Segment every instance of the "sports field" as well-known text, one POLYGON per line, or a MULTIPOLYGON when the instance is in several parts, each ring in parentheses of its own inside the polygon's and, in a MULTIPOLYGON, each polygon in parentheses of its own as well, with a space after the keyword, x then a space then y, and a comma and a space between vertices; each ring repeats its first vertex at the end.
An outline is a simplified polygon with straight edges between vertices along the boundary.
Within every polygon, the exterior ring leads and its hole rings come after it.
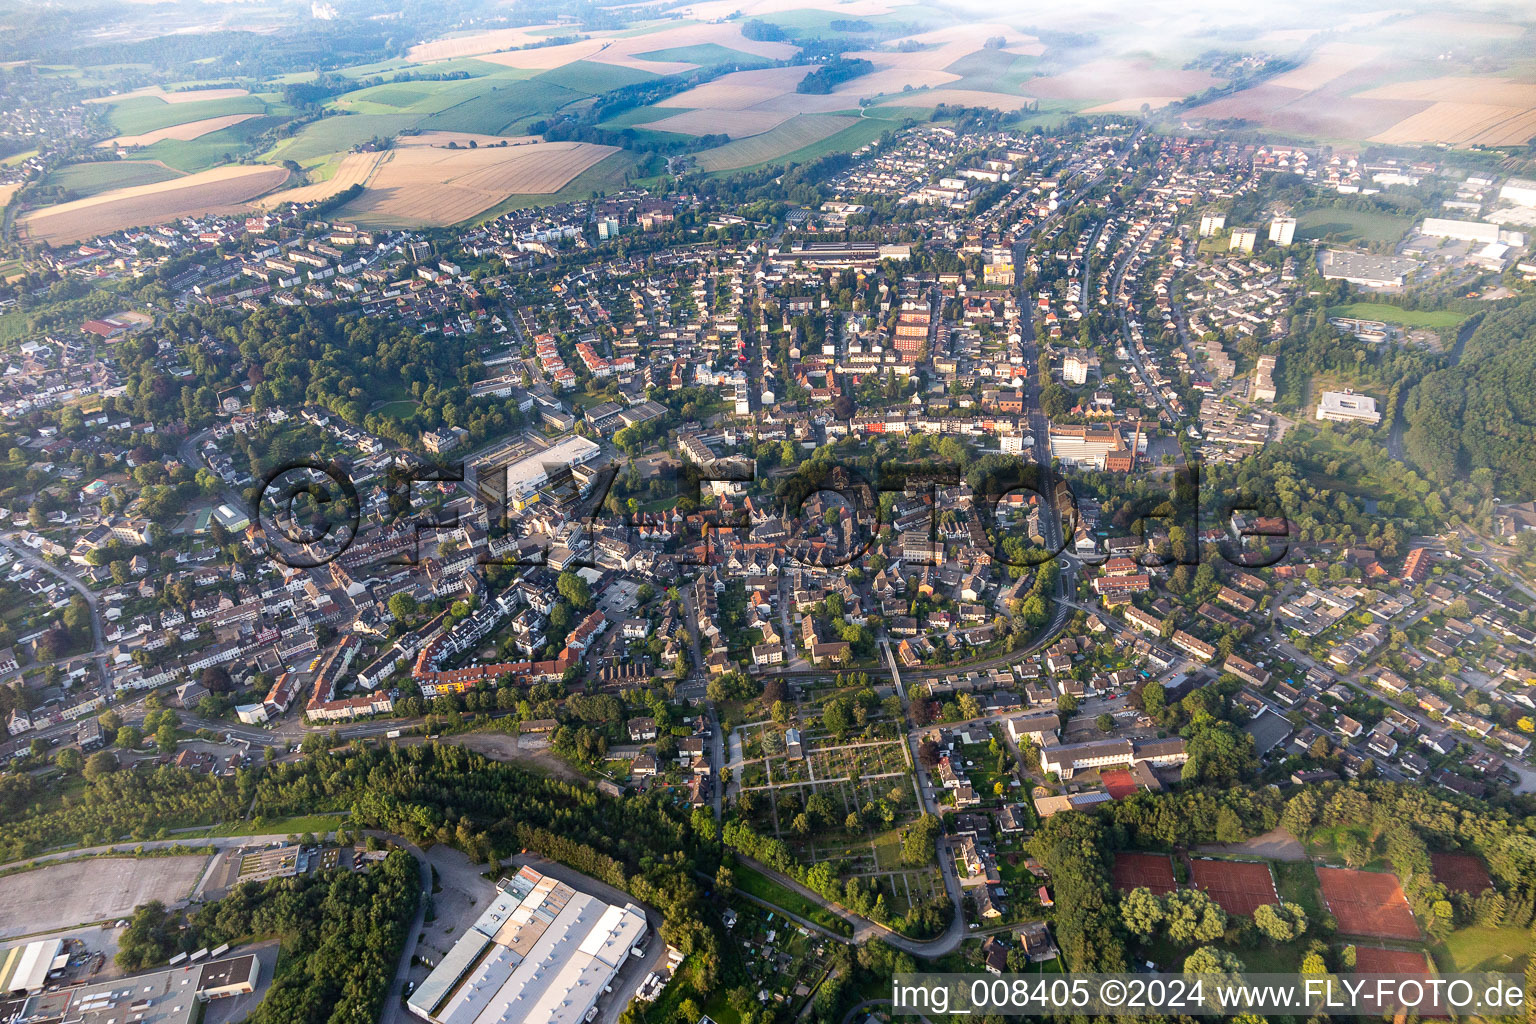
POLYGON ((1477 857, 1472 854, 1435 852, 1431 854, 1432 874, 1435 880, 1445 886, 1448 890, 1476 895, 1492 888, 1492 881, 1485 864, 1477 857))
POLYGON ((1380 938, 1418 940, 1421 933, 1395 874, 1323 867, 1317 867, 1317 874, 1326 905, 1337 921, 1342 934, 1370 936, 1380 938))
POLYGON ((1447 310, 1411 310, 1384 303, 1355 302, 1328 308, 1328 316, 1375 320, 1410 327, 1439 328, 1456 326, 1466 319, 1469 314, 1447 310))
POLYGON ((1165 854, 1122 852, 1115 854, 1112 871, 1113 883, 1118 890, 1127 891, 1140 887, 1147 888, 1155 894, 1162 895, 1174 891, 1177 887, 1170 858, 1165 854))
POLYGON ((1191 861, 1191 875, 1194 886, 1205 891, 1228 913, 1249 916, 1260 906, 1277 904, 1279 900, 1273 876, 1266 863, 1212 860, 1196 858, 1191 861))

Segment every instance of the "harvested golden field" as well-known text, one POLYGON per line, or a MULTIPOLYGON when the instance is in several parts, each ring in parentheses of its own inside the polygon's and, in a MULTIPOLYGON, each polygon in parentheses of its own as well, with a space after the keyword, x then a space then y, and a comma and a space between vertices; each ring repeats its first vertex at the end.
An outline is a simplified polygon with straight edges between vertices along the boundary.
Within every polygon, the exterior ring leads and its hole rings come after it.
POLYGON ((795 116, 793 112, 762 110, 735 110, 701 109, 687 111, 656 121, 643 124, 644 129, 697 136, 713 134, 725 134, 734 140, 767 132, 795 116))
POLYGON ((1376 58, 1382 51, 1381 47, 1341 42, 1331 42, 1322 46, 1301 66, 1269 80, 1267 84, 1306 91, 1317 89, 1376 58))
POLYGON ((1482 104, 1525 108, 1536 107, 1536 84, 1501 79, 1466 76, 1448 76, 1436 78, 1392 83, 1357 94, 1360 98, 1381 99, 1417 100, 1427 102, 1452 102, 1482 104))
POLYGON ((1292 135, 1334 139, 1366 139, 1423 110, 1425 105, 1416 101, 1359 98, 1348 94, 1347 80, 1339 80, 1320 90, 1307 91, 1279 86, 1267 82, 1196 107, 1186 112, 1189 118, 1241 119, 1292 135))
POLYGON ((737 139, 725 145, 699 153, 697 159, 700 167, 707 171, 719 171, 751 166, 776 159, 829 137, 856 123, 859 118, 827 115, 801 115, 793 118, 767 132, 747 138, 737 139))
POLYGON ((960 76, 945 71, 887 68, 841 83, 834 88, 833 96, 841 96, 844 108, 850 98, 900 92, 908 85, 915 89, 940 87, 959 80, 960 76))
MULTIPOLYGON (((1150 96, 1182 98, 1222 83, 1206 72, 1157 68, 1150 61, 1124 58, 1101 58, 1084 64, 1064 73, 1031 80, 1025 85, 1033 95, 1043 98, 1062 99, 1105 99, 1123 103, 1130 99, 1150 96)), ((1132 109, 1139 109, 1139 100, 1132 109)))
POLYGON ((447 226, 475 216, 511 195, 554 193, 588 168, 617 151, 614 147, 575 142, 552 142, 501 148, 457 149, 423 146, 405 147, 390 151, 374 172, 362 196, 347 205, 342 216, 370 224, 410 226, 447 226))
MULTIPOLYGON (((547 36, 536 34, 539 29, 556 29, 556 26, 523 26, 512 28, 491 30, 462 36, 443 38, 413 46, 407 53, 407 59, 418 62, 437 61, 472 56, 519 47, 538 42, 547 36)), ((574 30, 555 30, 552 35, 575 34, 574 30)))
POLYGON ((1403 119, 1385 130, 1371 137, 1371 141, 1394 144, 1441 143, 1452 145, 1523 145, 1536 135, 1536 109, 1487 103, 1435 102, 1427 109, 1403 119))
POLYGON ((383 156, 383 152, 349 153, 341 161, 335 174, 328 180, 277 192, 258 200, 257 205, 265 209, 272 209, 285 203, 304 203, 317 202, 331 197, 355 185, 366 184, 383 156))
POLYGON ((593 60, 661 73, 657 68, 668 66, 636 56, 662 50, 712 43, 734 50, 774 60, 784 60, 794 57, 800 49, 791 43, 749 40, 743 35, 739 23, 681 25, 643 34, 609 38, 603 50, 593 60))
POLYGON ((97 148, 115 147, 124 148, 147 146, 166 140, 189 141, 261 115, 254 113, 244 113, 204 119, 172 126, 136 135, 124 135, 96 143, 97 148))
POLYGON ((797 85, 813 69, 809 64, 787 67, 742 71, 729 74, 656 102, 655 106, 689 109, 713 108, 724 110, 739 110, 756 106, 764 101, 795 92, 797 85))
POLYGON ((8 205, 11 199, 20 189, 23 183, 18 182, 9 184, 0 184, 0 209, 8 205))
POLYGON ((1038 56, 1044 52, 1044 46, 1035 38, 1004 24, 962 24, 905 37, 888 44, 893 48, 902 43, 920 44, 924 49, 904 53, 891 50, 849 52, 848 57, 868 59, 879 69, 910 72, 925 71, 942 71, 962 58, 983 49, 988 39, 1001 36, 1005 39, 1004 51, 1017 55, 1038 56))
POLYGON ((250 94, 247 89, 241 88, 200 89, 184 91, 167 91, 159 86, 152 86, 117 95, 93 98, 82 101, 88 104, 112 104, 135 98, 148 97, 156 97, 167 103, 175 104, 242 97, 250 94))
POLYGON ((605 47, 603 40, 589 39, 560 45, 477 55, 478 59, 508 67, 527 70, 552 70, 574 62, 592 57, 605 47))
POLYGON ((884 106, 923 107, 935 107, 942 104, 953 106, 986 107, 1004 111, 1027 110, 1037 101, 1031 97, 975 90, 941 89, 926 92, 900 93, 884 98, 879 105, 884 106))
POLYGON ((18 224, 29 239, 55 244, 72 242, 124 229, 163 223, 185 216, 218 213, 236 213, 247 209, 250 201, 281 185, 290 175, 286 168, 267 165, 232 165, 157 183, 107 191, 95 196, 29 212, 19 219, 18 224))

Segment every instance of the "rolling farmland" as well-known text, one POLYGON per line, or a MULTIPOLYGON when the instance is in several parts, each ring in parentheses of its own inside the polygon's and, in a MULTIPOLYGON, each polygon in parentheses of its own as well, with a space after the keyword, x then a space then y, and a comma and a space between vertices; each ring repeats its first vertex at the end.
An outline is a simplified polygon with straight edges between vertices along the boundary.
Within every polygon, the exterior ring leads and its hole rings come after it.
POLYGON ((858 118, 828 115, 799 115, 764 133, 733 141, 725 145, 698 154, 699 167, 708 171, 732 170, 771 161, 833 136, 858 122, 858 118))
POLYGON ((83 199, 109 190, 155 183, 181 177, 180 173, 156 161, 130 160, 114 160, 65 165, 48 176, 47 184, 63 187, 83 199))
POLYGON ((284 203, 302 203, 317 202, 338 194, 353 186, 366 184, 385 153, 381 152, 351 153, 342 159, 334 175, 327 180, 274 193, 260 199, 257 205, 270 210, 284 203))
POLYGON ((167 140, 190 141, 261 115, 257 113, 243 113, 227 115, 178 124, 135 135, 122 135, 97 143, 97 147, 116 147, 120 148, 143 147, 167 140))
POLYGON ((28 212, 17 221, 27 238, 52 244, 71 242, 126 228, 162 223, 183 216, 216 212, 239 212, 252 200, 280 185, 290 175, 286 168, 263 165, 235 165, 161 182, 108 191, 88 198, 28 212))
POLYGON ((558 142, 472 149, 451 149, 428 146, 401 147, 390 152, 377 167, 362 196, 345 207, 344 216, 364 224, 414 226, 447 226, 470 218, 516 194, 554 193, 582 172, 617 150, 613 147, 571 142, 558 142))

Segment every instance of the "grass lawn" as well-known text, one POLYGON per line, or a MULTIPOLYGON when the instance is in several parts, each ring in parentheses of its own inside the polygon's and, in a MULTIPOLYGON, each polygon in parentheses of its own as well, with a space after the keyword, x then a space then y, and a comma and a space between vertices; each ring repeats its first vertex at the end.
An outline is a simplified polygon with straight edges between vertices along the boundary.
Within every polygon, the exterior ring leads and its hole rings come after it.
POLYGON ((1442 310, 1410 310, 1387 304, 1366 302, 1355 302, 1344 305, 1331 307, 1327 311, 1329 316, 1376 320, 1410 327, 1439 328, 1457 326, 1471 314, 1442 310))
POLYGON ((1394 242, 1402 238, 1412 223, 1412 218, 1379 211, 1369 211, 1328 207, 1320 207, 1301 211, 1297 216, 1296 240, 1309 240, 1335 236, 1339 241, 1394 242))
POLYGON ((1497 927, 1474 926, 1456 931, 1443 942, 1432 947, 1431 953, 1441 971, 1454 972, 1517 972, 1522 971, 1532 952, 1532 937, 1527 931, 1513 926, 1497 927))
POLYGON ((399 420, 409 416, 417 409, 418 402, 408 399, 388 402, 370 411, 399 420))
POLYGON ((778 883, 755 869, 739 863, 733 869, 737 889, 807 920, 821 925, 838 934, 851 934, 851 928, 846 922, 826 909, 778 883))
POLYGON ((1278 892, 1282 900, 1300 905, 1310 921, 1318 920, 1324 912, 1322 901, 1313 864, 1309 861, 1293 862, 1270 862, 1276 877, 1278 892))
POLYGON ((47 184, 64 187, 82 198, 114 189, 163 181, 180 176, 176 171, 152 162, 133 160, 107 161, 65 165, 48 176, 47 184))
POLYGON ((316 833, 334 831, 346 816, 342 811, 332 815, 322 814, 263 820, 258 824, 253 821, 243 821, 226 823, 209 827, 204 834, 211 836, 238 836, 316 833))

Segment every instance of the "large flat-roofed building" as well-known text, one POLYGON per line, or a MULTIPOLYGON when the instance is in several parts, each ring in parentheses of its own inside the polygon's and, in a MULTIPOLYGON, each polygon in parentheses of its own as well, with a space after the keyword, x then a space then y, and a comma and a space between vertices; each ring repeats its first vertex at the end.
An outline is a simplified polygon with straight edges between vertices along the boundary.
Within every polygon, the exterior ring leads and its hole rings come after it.
POLYGON ((1315 413, 1316 419, 1322 421, 1379 423, 1381 418, 1373 398, 1348 392, 1323 392, 1315 413))
POLYGON ((1327 250, 1319 256, 1319 269, 1324 279, 1340 279, 1369 288, 1400 288, 1420 267, 1419 262, 1407 257, 1387 256, 1338 250, 1327 250))
POLYGON ((644 913, 633 904, 613 905, 525 866, 512 878, 500 880, 496 897, 407 1001, 411 1012, 436 1024, 580 1024, 621 968, 632 950, 648 933, 644 913))
POLYGON ((1500 199, 1522 206, 1531 207, 1536 207, 1536 180, 1516 178, 1511 178, 1500 188, 1499 195, 1500 199))
POLYGON ((1430 237, 1445 238, 1490 244, 1499 242, 1500 226, 1491 223, 1440 218, 1426 218, 1420 228, 1420 233, 1430 237))
POLYGON ((519 505, 552 480, 564 468, 585 465, 597 457, 601 451, 598 445, 584 437, 573 435, 557 442, 549 448, 532 454, 509 465, 506 470, 507 498, 519 505))
POLYGON ((187 963, 167 969, 90 985, 58 988, 32 995, 0 1000, 0 1019, 10 1024, 190 1024, 199 1018, 199 1004, 216 999, 253 992, 260 981, 261 961, 255 954, 249 954, 202 963, 187 963))

